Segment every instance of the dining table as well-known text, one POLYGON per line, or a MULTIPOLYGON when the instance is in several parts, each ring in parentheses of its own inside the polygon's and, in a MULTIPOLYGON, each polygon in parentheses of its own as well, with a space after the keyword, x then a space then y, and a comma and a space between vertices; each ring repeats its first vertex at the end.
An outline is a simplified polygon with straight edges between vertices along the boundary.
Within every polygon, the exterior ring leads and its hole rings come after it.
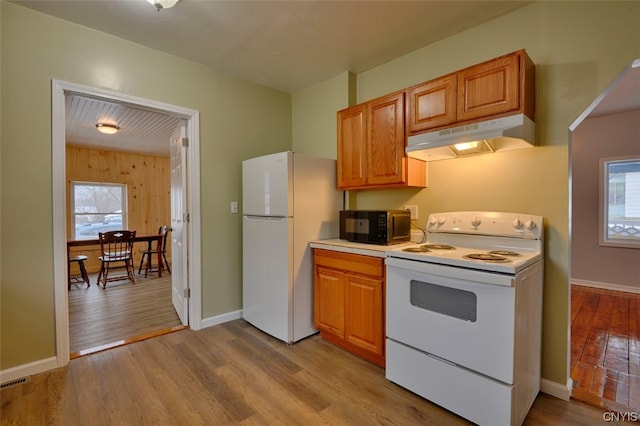
MULTIPOLYGON (((70 256, 70 251, 71 247, 88 246, 100 245, 100 242, 98 238, 93 239, 67 240, 67 260, 70 256)), ((162 235, 157 233, 153 234, 146 234, 136 235, 133 242, 147 242, 148 246, 148 250, 151 251, 154 240, 160 244, 162 243, 162 235)), ((158 258, 157 261, 158 265, 162 265, 162 254, 160 250, 157 254, 158 258)), ((158 267, 158 277, 162 277, 162 268, 158 267)))

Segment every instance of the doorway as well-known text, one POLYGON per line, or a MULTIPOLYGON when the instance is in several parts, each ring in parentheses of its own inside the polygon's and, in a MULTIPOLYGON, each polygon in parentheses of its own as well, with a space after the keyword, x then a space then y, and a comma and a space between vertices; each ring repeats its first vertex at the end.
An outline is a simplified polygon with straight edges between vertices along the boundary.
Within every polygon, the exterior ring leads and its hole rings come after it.
POLYGON ((66 186, 65 96, 75 94, 87 97, 107 100, 178 117, 185 122, 186 134, 189 138, 189 148, 185 149, 184 158, 187 172, 183 181, 183 193, 196 194, 186 200, 185 209, 186 215, 178 220, 189 219, 184 228, 182 246, 184 252, 182 270, 183 284, 188 289, 190 298, 184 300, 187 313, 186 322, 194 329, 201 329, 201 323, 200 236, 200 207, 198 198, 200 177, 199 160, 199 115, 197 111, 145 99, 61 81, 52 80, 52 136, 53 214, 54 272, 56 315, 56 357, 58 366, 66 365, 70 357, 68 305, 66 271, 66 242, 67 238, 66 227, 67 221, 66 186))
POLYGON ((640 339, 638 319, 640 312, 640 245, 635 240, 636 248, 616 247, 604 238, 619 224, 612 224, 603 213, 619 203, 618 197, 609 197, 605 189, 620 184, 601 168, 613 157, 640 156, 637 146, 637 123, 640 116, 640 60, 636 60, 628 66, 570 127, 569 151, 570 155, 570 225, 569 340, 568 369, 572 385, 572 398, 617 411, 638 411, 640 398, 640 339))

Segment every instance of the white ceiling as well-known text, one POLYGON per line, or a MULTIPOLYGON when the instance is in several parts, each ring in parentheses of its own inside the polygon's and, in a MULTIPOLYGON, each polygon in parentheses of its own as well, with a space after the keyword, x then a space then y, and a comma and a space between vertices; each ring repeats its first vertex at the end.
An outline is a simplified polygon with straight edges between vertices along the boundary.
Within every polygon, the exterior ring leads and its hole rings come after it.
POLYGON ((177 117, 107 100, 81 96, 76 94, 65 94, 65 138, 68 145, 80 146, 107 150, 131 152, 150 155, 169 156, 170 147, 169 138, 181 120, 177 117), (120 129, 117 134, 108 135, 98 132, 95 126, 98 123, 116 124, 120 129))
POLYGON ((266 86, 292 93, 304 89, 349 70, 357 74, 427 45, 521 7, 532 1, 400 1, 396 0, 374 1, 268 1, 182 0, 172 8, 158 11, 145 0, 86 0, 82 1, 56 0, 9 0, 14 3, 162 51, 200 63, 214 69, 259 83, 266 86))
MULTIPOLYGON (((397 0, 369 1, 364 0, 342 1, 325 0, 259 1, 181 0, 174 8, 158 11, 145 0, 85 0, 81 1, 57 0, 8 0, 17 4, 199 63, 220 71, 238 76, 278 90, 293 93, 312 86, 348 70, 358 74, 422 47, 526 5, 532 1, 401 1, 397 0)), ((169 137, 177 122, 176 118, 109 102, 73 96, 67 99, 67 141, 73 144, 162 155, 168 155, 169 137), (99 119, 115 122, 122 128, 118 135, 102 136, 94 128, 99 119)), ((639 91, 631 92, 620 89, 607 95, 592 113, 604 115, 621 104, 640 103, 639 91)))

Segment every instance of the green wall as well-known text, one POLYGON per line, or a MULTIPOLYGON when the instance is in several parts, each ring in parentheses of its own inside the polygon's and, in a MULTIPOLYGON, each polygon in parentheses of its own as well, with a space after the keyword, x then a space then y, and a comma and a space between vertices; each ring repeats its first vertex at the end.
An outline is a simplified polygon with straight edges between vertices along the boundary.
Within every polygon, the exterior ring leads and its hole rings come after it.
POLYGON ((50 79, 57 79, 111 90, 195 109, 201 111, 201 165, 203 318, 241 309, 241 225, 239 216, 228 214, 230 200, 241 200, 240 160, 286 148, 335 159, 335 114, 337 110, 524 47, 537 65, 537 117, 539 148, 430 163, 428 189, 361 191, 356 194, 358 208, 397 208, 407 204, 418 204, 422 226, 429 212, 474 209, 530 212, 545 216, 545 285, 543 341, 543 377, 564 386, 567 375, 568 295, 568 127, 631 60, 640 57, 640 2, 537 2, 358 75, 346 72, 318 85, 289 96, 141 46, 2 2, 1 109, 1 203, 1 369, 52 356, 55 349, 53 314, 51 192, 50 79), (96 46, 100 46, 106 56, 97 56, 96 46))
MULTIPOLYGON (((476 157, 429 163, 429 188, 422 189, 359 191, 356 200, 358 208, 401 208, 407 204, 418 204, 420 217, 418 224, 424 228, 429 213, 460 210, 490 210, 532 213, 545 216, 545 269, 542 377, 565 387, 567 377, 569 244, 568 227, 568 128, 579 115, 633 59, 640 57, 640 2, 547 2, 535 3, 357 75, 357 103, 389 93, 522 48, 526 49, 536 66, 537 93, 536 117, 539 147, 476 157)), ((335 125, 324 128, 326 138, 335 135, 335 125)), ((313 98, 307 98, 305 104, 313 104, 313 98)), ((296 134, 305 134, 304 129, 297 129, 296 134)))
POLYGON ((241 309, 241 216, 229 214, 229 201, 241 199, 241 160, 259 155, 291 149, 291 96, 133 43, 2 1, 1 8, 1 146, 1 182, 0 370, 55 356, 54 285, 67 285, 53 282, 51 103, 51 80, 55 79, 108 90, 189 108, 200 111, 201 160, 202 274, 202 316, 206 318, 241 309))

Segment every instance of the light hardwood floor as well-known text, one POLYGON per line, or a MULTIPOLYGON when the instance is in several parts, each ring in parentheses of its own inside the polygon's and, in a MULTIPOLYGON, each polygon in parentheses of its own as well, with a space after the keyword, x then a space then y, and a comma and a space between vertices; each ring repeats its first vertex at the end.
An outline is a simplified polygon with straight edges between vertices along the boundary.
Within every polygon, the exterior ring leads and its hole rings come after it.
MULTIPOLYGON (((382 369, 322 340, 316 335, 292 345, 287 345, 259 331, 241 319, 196 331, 188 329, 73 359, 68 366, 33 376, 28 382, 4 388, 0 393, 2 425, 152 425, 206 425, 229 424, 260 425, 462 425, 468 422, 386 380, 382 369)), ((563 401, 540 393, 525 421, 524 425, 599 425, 603 423, 603 410, 575 401, 563 401)))
POLYGON ((144 278, 144 274, 135 276, 137 284, 132 284, 127 280, 108 283, 106 289, 96 285, 97 273, 89 276, 91 284, 88 288, 85 284, 72 284, 68 294, 70 349, 73 357, 115 344, 124 343, 181 326, 180 320, 172 305, 171 294, 171 274, 164 273, 160 279, 154 274, 149 274, 149 278, 144 278))
POLYGON ((640 294, 627 293, 572 285, 571 292, 571 377, 574 383, 573 397, 600 406, 621 410, 640 412, 640 294))

